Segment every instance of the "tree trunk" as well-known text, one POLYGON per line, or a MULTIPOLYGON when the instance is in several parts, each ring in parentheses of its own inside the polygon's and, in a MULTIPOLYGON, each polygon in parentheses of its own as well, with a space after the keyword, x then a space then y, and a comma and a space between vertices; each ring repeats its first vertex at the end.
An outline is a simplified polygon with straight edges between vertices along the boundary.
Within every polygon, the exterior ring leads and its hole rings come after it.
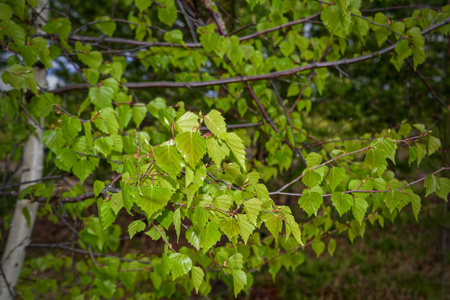
MULTIPOLYGON (((17 284, 26 254, 26 248, 30 241, 39 205, 38 203, 33 203, 29 200, 24 199, 18 202, 15 209, 5 249, 3 253, 2 260, 0 282, 0 300, 14 299, 14 288, 17 284), (29 227, 26 219, 23 214, 23 209, 28 209, 30 217, 30 222, 29 227)), ((21 170, 20 182, 34 180, 42 178, 44 157, 44 146, 41 141, 42 134, 42 130, 29 120, 29 123, 34 126, 35 133, 30 133, 29 137, 24 147, 21 170)), ((33 16, 38 33, 40 33, 40 28, 48 18, 48 2, 40 0, 34 11, 39 13, 41 16, 33 16)), ((40 64, 34 68, 36 81, 39 86, 46 86, 46 69, 40 64)), ((21 185, 20 190, 24 189, 29 185, 21 185)))

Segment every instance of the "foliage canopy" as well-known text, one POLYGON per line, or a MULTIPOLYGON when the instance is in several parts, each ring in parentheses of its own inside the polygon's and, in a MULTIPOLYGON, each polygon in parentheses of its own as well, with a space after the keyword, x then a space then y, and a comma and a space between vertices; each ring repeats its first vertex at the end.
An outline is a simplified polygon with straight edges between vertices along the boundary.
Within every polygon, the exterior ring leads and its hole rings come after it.
POLYGON ((47 251, 44 256, 29 260, 21 276, 48 270, 62 275, 32 287, 23 281, 15 288, 23 298, 52 292, 66 298, 118 298, 129 295, 148 297, 182 297, 189 294, 214 295, 213 282, 223 281, 235 297, 248 291, 258 273, 268 271, 274 278, 281 269, 293 271, 303 263, 305 247, 311 247, 317 256, 333 254, 337 246, 335 235, 346 234, 351 242, 364 234, 368 225, 381 226, 408 208, 418 221, 423 198, 436 196, 446 201, 450 188, 450 180, 443 176, 448 169, 444 138, 447 133, 442 120, 448 113, 448 104, 437 95, 448 92, 448 73, 438 66, 445 64, 443 36, 449 36, 450 6, 438 7, 425 5, 399 6, 350 0, 332 2, 264 0, 230 1, 119 0, 105 3, 50 1, 51 15, 39 33, 34 26, 40 17, 36 0, 0 2, 0 40, 5 53, 2 80, 12 88, 1 93, 0 108, 2 132, 0 158, 19 164, 25 141, 34 128, 26 120, 43 121, 42 141, 46 148, 45 177, 17 194, 12 170, 6 169, 1 189, 11 202, 25 198, 42 203, 39 217, 68 225, 71 231, 70 243, 32 244, 28 248, 59 248, 60 252, 47 251), (34 79, 35 71, 46 68, 55 86, 39 86, 34 79), (139 249, 142 240, 153 240, 154 249, 139 249), (417 188, 423 181, 425 192, 417 188), (437 84, 427 82, 431 75, 437 84), (62 291, 60 284, 70 286, 62 291))

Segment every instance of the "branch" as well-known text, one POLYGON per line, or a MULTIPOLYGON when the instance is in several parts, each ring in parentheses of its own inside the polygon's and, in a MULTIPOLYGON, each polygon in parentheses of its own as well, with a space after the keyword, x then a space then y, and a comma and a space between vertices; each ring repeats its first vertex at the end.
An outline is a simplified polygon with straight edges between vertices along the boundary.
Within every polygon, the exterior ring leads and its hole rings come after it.
MULTIPOLYGON (((292 75, 303 71, 321 68, 335 68, 335 66, 348 65, 361 62, 372 59, 385 54, 395 49, 396 43, 390 46, 374 52, 370 54, 354 58, 350 58, 335 61, 314 63, 294 68, 281 71, 258 75, 233 77, 216 80, 197 82, 171 82, 165 81, 143 82, 131 82, 122 84, 122 86, 131 89, 166 88, 193 88, 206 87, 227 84, 247 82, 265 80, 292 75)), ((84 90, 89 87, 85 84, 77 84, 63 87, 50 91, 54 94, 59 94, 75 90, 84 90)), ((423 35, 430 33, 430 32, 450 23, 450 18, 448 18, 422 31, 423 35)))
MULTIPOLYGON (((446 170, 450 170, 450 167, 442 167, 442 168, 424 177, 409 183, 399 188, 392 190, 360 190, 358 189, 341 192, 345 194, 358 193, 386 193, 392 191, 400 191, 406 188, 415 184, 423 181, 430 175, 434 175, 441 172, 446 170)), ((270 195, 276 194, 281 195, 299 197, 303 196, 303 194, 299 193, 276 192, 275 192, 272 192, 268 194, 270 195)), ((330 197, 333 195, 331 194, 323 194, 320 196, 325 197, 330 197)))
POLYGON ((0 190, 6 190, 19 186, 27 184, 35 183, 44 181, 48 180, 57 179, 61 179, 64 177, 72 175, 71 173, 66 173, 64 174, 52 176, 43 177, 39 179, 27 181, 20 182, 15 184, 4 186, 0 186, 0 190))
MULTIPOLYGON (((52 248, 60 249, 72 252, 83 255, 90 255, 90 253, 89 252, 84 250, 66 246, 59 244, 31 243, 33 244, 28 245, 27 248, 47 248, 54 249, 52 248)), ((136 261, 143 264, 147 264, 149 265, 152 263, 149 261, 144 261, 136 259, 132 259, 124 258, 113 255, 100 253, 92 252, 92 256, 112 257, 118 258, 121 261, 129 262, 134 261, 136 261)))

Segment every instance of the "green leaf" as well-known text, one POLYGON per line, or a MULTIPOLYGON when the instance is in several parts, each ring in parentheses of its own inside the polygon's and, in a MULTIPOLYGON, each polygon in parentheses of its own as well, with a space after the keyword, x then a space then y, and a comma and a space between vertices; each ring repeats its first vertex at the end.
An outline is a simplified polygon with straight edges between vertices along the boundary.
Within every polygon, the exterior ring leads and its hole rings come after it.
POLYGON ((251 223, 249 222, 248 217, 247 215, 243 214, 238 214, 237 217, 238 222, 240 229, 240 234, 245 244, 247 244, 248 240, 250 236, 253 232, 255 228, 255 226, 251 223))
POLYGON ((304 174, 304 175, 302 178, 302 182, 307 186, 310 188, 320 183, 322 179, 322 178, 319 173, 318 173, 315 171, 308 168, 304 174))
POLYGON ((436 191, 436 195, 441 198, 445 201, 447 202, 448 194, 450 191, 450 179, 441 177, 440 179, 439 177, 440 186, 440 190, 438 191, 436 191))
POLYGON ((60 148, 55 151, 56 156, 56 159, 55 163, 57 167, 68 172, 70 172, 72 168, 78 161, 79 156, 78 155, 72 148, 60 148))
POLYGON ((35 73, 33 68, 28 66, 23 66, 16 64, 10 67, 5 71, 3 72, 2 77, 4 84, 10 84, 13 88, 20 89, 26 92, 28 88, 36 95, 38 94, 36 81, 34 79, 34 73, 35 73))
POLYGON ((345 175, 345 171, 343 168, 337 167, 333 167, 329 172, 326 182, 329 184, 332 191, 333 192, 339 183, 344 179, 345 175))
POLYGON ((134 1, 140 12, 142 12, 148 8, 152 3, 151 1, 145 0, 136 0, 134 1))
POLYGON ((204 121, 209 130, 216 136, 224 140, 228 139, 227 138, 227 132, 225 120, 219 111, 215 110, 211 110, 204 118, 204 121))
POLYGON ((78 163, 73 167, 73 171, 74 175, 78 177, 81 182, 82 184, 86 178, 90 175, 92 174, 96 167, 94 163, 84 158, 83 158, 78 161, 78 163))
POLYGON ((199 125, 199 120, 198 122, 199 117, 195 114, 191 112, 187 111, 177 120, 174 126, 174 129, 179 133, 196 131, 199 125))
POLYGON ((53 20, 46 23, 41 29, 46 32, 50 34, 55 34, 59 35, 59 38, 63 40, 63 46, 67 40, 71 30, 71 22, 66 18, 59 18, 54 20, 53 20))
POLYGON ((203 158, 206 153, 206 140, 197 133, 193 132, 185 132, 176 136, 175 141, 176 146, 185 160, 190 166, 194 168, 198 163, 203 158))
POLYGON ((417 27, 413 27, 407 31, 407 33, 410 37, 411 41, 412 39, 413 44, 415 47, 420 49, 424 47, 425 39, 422 34, 421 30, 417 27))
POLYGON ((240 229, 239 225, 236 220, 232 217, 231 217, 223 219, 220 223, 220 228, 224 234, 228 237, 231 242, 232 238, 240 233, 240 229))
POLYGON ((375 149, 370 149, 367 153, 364 162, 372 171, 374 174, 378 174, 379 175, 383 174, 387 167, 386 155, 384 151, 375 149))
POLYGON ((41 94, 39 99, 38 99, 33 107, 33 110, 38 117, 43 118, 47 117, 52 111, 55 103, 56 103, 54 95, 50 93, 43 93, 45 94, 41 94))
MULTIPOLYGON (((118 272, 118 276, 120 280, 124 285, 127 289, 132 289, 134 286, 138 272, 136 271, 130 271, 126 272, 118 272)), ((140 266, 139 262, 135 261, 130 261, 132 262, 122 262, 121 267, 121 269, 134 270, 138 269, 140 266)))
POLYGON ((111 137, 102 137, 100 138, 99 138, 94 141, 94 145, 95 149, 99 151, 105 155, 106 156, 108 156, 111 152, 113 145, 113 141, 111 137))
POLYGON ((319 193, 306 190, 303 191, 303 196, 299 197, 298 203, 301 209, 303 209, 310 217, 313 213, 314 214, 316 215, 318 210, 323 202, 323 198, 322 197, 319 193))
POLYGON ((436 192, 436 193, 440 191, 440 186, 441 186, 439 178, 433 175, 428 175, 425 180, 426 193, 426 197, 434 192, 436 192))
POLYGON ((282 229, 283 222, 281 216, 280 216, 277 214, 272 214, 265 222, 265 224, 267 228, 271 233, 274 237, 276 240, 278 237, 278 236, 282 229))
POLYGON ((244 204, 244 209, 247 215, 249 221, 255 225, 256 227, 257 222, 257 218, 261 210, 261 207, 262 203, 259 199, 255 198, 254 198, 247 201, 244 201, 243 206, 244 204))
POLYGON ((115 31, 117 26, 115 22, 114 21, 110 21, 109 17, 101 17, 102 21, 102 22, 96 24, 97 28, 111 38, 115 31))
POLYGON ((131 222, 128 227, 128 232, 130 236, 130 239, 132 239, 135 234, 142 231, 146 228, 146 224, 143 221, 139 220, 134 220, 136 221, 131 222))
POLYGON ((192 260, 186 254, 178 253, 173 253, 169 255, 169 260, 170 268, 172 276, 172 280, 174 280, 179 277, 186 274, 191 270, 192 266, 192 260))
POLYGON ((191 220, 193 225, 197 227, 200 231, 201 230, 204 228, 208 221, 208 214, 207 210, 203 207, 201 206, 199 206, 195 208, 194 214, 191 220))
POLYGON ((328 247, 327 248, 330 255, 331 256, 333 256, 334 253, 336 248, 336 240, 334 239, 330 239, 328 243, 328 247))
POLYGON ((91 68, 95 70, 99 70, 98 69, 103 62, 103 58, 102 54, 98 51, 89 51, 91 52, 83 53, 77 52, 77 55, 80 60, 86 65, 91 68))
POLYGON ((206 139, 207 147, 208 154, 216 165, 221 166, 222 161, 228 156, 230 151, 225 142, 219 140, 218 138, 214 137, 210 137, 206 139))
POLYGON ((28 228, 29 226, 30 228, 31 222, 31 218, 30 213, 27 206, 26 206, 22 208, 22 214, 26 220, 28 228))
POLYGON ((197 294, 198 294, 199 289, 204 279, 204 274, 203 270, 199 267, 195 266, 193 266, 191 270, 192 282, 197 294))
POLYGON ((353 202, 353 197, 350 195, 346 193, 336 192, 334 192, 331 197, 332 202, 341 217, 345 212, 349 211, 352 206, 353 202))
POLYGON ((66 140, 68 141, 72 141, 75 137, 77 137, 82 128, 80 120, 74 117, 64 116, 62 118, 62 130, 66 140))
POLYGON ((288 214, 285 214, 285 219, 286 235, 287 239, 288 237, 288 228, 290 229, 293 236, 296 241, 299 245, 304 246, 304 244, 301 238, 301 232, 299 226, 299 225, 295 220, 293 216, 288 214))
POLYGON ((112 224, 113 224, 116 219, 116 216, 111 208, 111 207, 110 203, 105 201, 102 199, 98 199, 98 211, 101 223, 103 230, 105 230, 112 224))
POLYGON ((229 210, 230 207, 232 203, 232 201, 231 197, 225 194, 223 195, 221 195, 215 198, 213 202, 213 206, 223 210, 229 210))
POLYGON ((177 29, 166 32, 164 35, 164 40, 170 43, 181 44, 183 43, 183 33, 179 30, 177 29))
POLYGON ((312 152, 308 154, 305 159, 308 167, 313 167, 317 166, 321 163, 323 159, 321 155, 317 153, 312 152))
POLYGON ((99 181, 97 179, 94 183, 94 191, 95 197, 98 197, 101 193, 103 190, 105 186, 105 183, 103 181, 99 181))
POLYGON ((173 224, 174 224, 177 236, 177 243, 178 243, 180 235, 181 229, 181 208, 179 208, 175 210, 173 217, 173 224))
POLYGON ((343 11, 339 5, 333 5, 327 7, 323 10, 321 15, 321 19, 323 23, 330 33, 334 34, 339 37, 344 38, 348 35, 353 24, 353 20, 350 14, 343 11))
POLYGON ((171 178, 175 179, 181 171, 184 165, 184 162, 181 156, 175 147, 166 143, 159 146, 154 146, 153 152, 157 165, 164 171, 169 174, 171 178))
POLYGON ((247 277, 245 272, 240 270, 232 270, 233 281, 234 289, 234 293, 236 298, 239 293, 239 292, 243 290, 244 287, 247 283, 247 277))
MULTIPOLYGON (((372 180, 368 179, 367 179, 363 181, 361 180, 351 180, 349 183, 349 187, 348 185, 349 190, 356 190, 358 187, 358 190, 372 190, 373 188, 373 184, 372 180)), ((359 193, 355 192, 356 196, 362 198, 366 198, 370 196, 370 193, 359 193)))
POLYGON ((139 127, 144 119, 146 115, 147 111, 147 108, 143 106, 138 106, 134 105, 132 109, 132 116, 133 120, 136 125, 136 127, 139 127))
POLYGON ((166 1, 166 8, 158 7, 158 17, 160 21, 168 25, 168 26, 172 26, 172 24, 176 21, 177 17, 177 10, 176 6, 172 3, 171 5, 168 5, 166 1))
POLYGON ((402 199, 403 195, 401 192, 392 190, 388 192, 387 192, 385 201, 386 205, 389 209, 390 212, 392 213, 395 208, 399 205, 402 199))
POLYGON ((158 118, 160 110, 165 108, 166 106, 166 101, 162 98, 158 97, 148 103, 147 108, 148 111, 153 117, 158 118))
POLYGON ((0 3, 0 20, 4 21, 6 23, 10 20, 13 14, 13 12, 9 5, 2 3, 0 3))
POLYGON ((91 103, 95 104, 99 109, 103 109, 103 108, 111 106, 111 104, 114 94, 114 90, 110 87, 105 86, 102 86, 98 87, 94 87, 90 88, 89 92, 89 96, 91 103))
POLYGON ((437 151, 441 146, 441 141, 437 138, 430 135, 429 134, 428 145, 428 155, 430 155, 437 151))
POLYGON ((62 129, 56 129, 54 130, 47 130, 43 132, 42 136, 42 140, 45 145, 50 149, 54 151, 58 150, 57 149, 62 147, 66 142, 64 138, 63 132, 62 129))
POLYGON ((368 206, 368 205, 367 201, 363 198, 356 197, 352 200, 354 200, 352 208, 352 211, 353 215, 357 221, 361 224, 366 213, 368 206))
POLYGON ((140 186, 140 194, 138 188, 131 194, 134 196, 136 205, 140 207, 147 215, 149 217, 166 206, 168 202, 171 197, 171 193, 169 189, 159 187, 147 186, 140 186))
POLYGON ((113 195, 110 202, 110 206, 113 211, 114 211, 115 215, 118 215, 119 212, 124 206, 122 194, 121 192, 113 194, 113 195))
POLYGON ((410 200, 412 208, 413 213, 417 221, 418 221, 418 214, 420 213, 421 207, 421 200, 420 196, 419 196, 415 194, 410 194, 410 200))
POLYGON ((7 31, 8 29, 10 35, 13 39, 15 44, 20 45, 24 45, 25 43, 26 35, 23 28, 19 25, 14 22, 13 20, 9 20, 9 22, 8 23, 4 23, 6 26, 7 31))
POLYGON ((392 142, 392 140, 385 138, 379 138, 374 140, 371 144, 371 146, 379 150, 382 150, 387 157, 393 162, 395 163, 395 159, 396 149, 398 148, 396 144, 392 142))
POLYGON ((219 225, 215 223, 209 222, 206 227, 205 227, 201 233, 200 238, 200 246, 203 250, 204 254, 205 253, 219 241, 222 235, 219 229, 219 225))
POLYGON ((205 51, 208 53, 216 49, 218 45, 219 41, 219 37, 214 33, 208 33, 206 34, 201 34, 200 37, 200 42, 205 51))
POLYGON ((246 173, 246 155, 245 148, 243 144, 242 140, 236 133, 232 132, 228 133, 227 134, 227 140, 226 142, 229 148, 230 149, 237 160, 239 164, 246 173))
POLYGON ((418 65, 423 63, 426 61, 426 57, 425 52, 423 48, 413 48, 412 51, 413 59, 414 71, 416 71, 418 65))
POLYGON ((320 238, 315 238, 312 243, 311 245, 317 257, 318 257, 322 254, 326 247, 324 242, 319 239, 320 238))

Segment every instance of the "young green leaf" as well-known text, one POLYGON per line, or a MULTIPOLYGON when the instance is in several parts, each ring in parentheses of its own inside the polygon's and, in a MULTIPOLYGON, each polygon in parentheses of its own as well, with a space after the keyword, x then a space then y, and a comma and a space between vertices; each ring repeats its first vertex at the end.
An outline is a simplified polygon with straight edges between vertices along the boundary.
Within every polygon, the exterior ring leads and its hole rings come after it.
POLYGON ((200 238, 200 246, 203 250, 204 254, 205 253, 219 241, 222 235, 219 229, 219 225, 215 223, 209 222, 206 227, 205 227, 201 233, 200 238))
POLYGON ((179 277, 186 274, 191 270, 192 266, 192 260, 186 254, 178 253, 173 253, 169 255, 169 262, 173 281, 174 280, 179 277))
POLYGON ((208 154, 216 165, 221 166, 222 161, 228 156, 230 151, 227 145, 222 141, 215 137, 208 137, 206 141, 208 154))
POLYGON ((234 289, 234 293, 236 298, 239 293, 239 292, 243 290, 244 287, 247 283, 247 277, 245 272, 240 270, 232 270, 233 281, 234 289))
POLYGON ((345 175, 345 171, 343 168, 337 167, 333 167, 329 172, 326 182, 329 184, 332 191, 333 192, 339 183, 344 179, 345 175))
POLYGON ((334 192, 331 197, 332 202, 341 217, 345 212, 349 211, 352 206, 353 202, 353 197, 350 195, 346 193, 336 192, 334 192))
POLYGON ((366 213, 368 206, 368 205, 367 201, 363 198, 356 197, 352 200, 354 200, 352 208, 352 211, 353 215, 357 221, 361 224, 366 213))
POLYGON ((244 171, 245 173, 246 169, 246 155, 245 148, 241 139, 236 133, 232 132, 228 133, 227 134, 227 139, 226 143, 231 150, 233 154, 244 171))
POLYGON ((175 141, 176 146, 187 163, 194 169, 198 162, 202 159, 206 152, 206 142, 204 138, 198 134, 194 132, 185 132, 176 136, 175 141))
POLYGON ((261 207, 262 203, 259 199, 255 198, 254 198, 247 201, 244 201, 243 206, 244 204, 244 209, 247 215, 249 221, 255 225, 256 227, 257 222, 257 218, 261 210, 261 207))
POLYGON ((315 238, 312 243, 311 245, 317 257, 318 257, 322 254, 326 247, 324 242, 319 239, 320 238, 315 238))
POLYGON ((223 219, 220 223, 220 228, 224 234, 228 237, 231 242, 232 238, 240 233, 240 229, 239 225, 236 220, 232 217, 231 217, 223 219))
POLYGON ((317 166, 322 162, 323 158, 320 154, 312 152, 308 154, 305 159, 308 167, 313 167, 317 166))
POLYGON ((433 175, 428 175, 425 180, 426 193, 425 195, 426 197, 434 192, 436 192, 440 191, 440 178, 437 177, 433 175))
POLYGON ((198 292, 200 287, 204 279, 204 275, 205 275, 203 271, 200 267, 194 266, 193 266, 191 270, 192 282, 194 287, 196 291, 197 294, 198 292))
POLYGON ((274 237, 276 240, 278 237, 278 236, 282 229, 283 223, 282 218, 277 214, 272 214, 265 222, 265 224, 267 228, 271 233, 274 237))
POLYGON ((303 191, 303 196, 300 197, 298 201, 300 208, 302 208, 310 217, 313 213, 314 214, 316 215, 318 210, 323 202, 323 198, 322 197, 319 193, 306 190, 303 191))
POLYGON ((430 135, 429 134, 428 147, 428 155, 430 155, 437 151, 441 146, 441 141, 437 138, 430 135))
POLYGON ((175 130, 179 133, 196 131, 199 125, 199 120, 198 122, 199 116, 191 112, 187 111, 177 120, 174 126, 175 130))
POLYGON ((142 221, 141 220, 137 220, 132 222, 131 222, 128 227, 128 232, 130 236, 130 239, 132 239, 135 234, 142 231, 146 228, 146 224, 142 221))
POLYGON ((138 189, 135 189, 132 194, 134 197, 134 202, 147 214, 147 218, 151 216, 156 212, 166 206, 171 196, 171 193, 169 189, 159 187, 147 186, 142 186, 138 189))
POLYGON ((182 170, 183 166, 184 166, 184 162, 181 156, 175 147, 169 144, 170 143, 167 143, 154 147, 153 152, 157 165, 164 171, 168 173, 170 177, 175 179, 182 170))
POLYGON ((315 171, 308 168, 304 174, 302 178, 302 182, 307 186, 310 188, 320 183, 322 179, 322 178, 319 173, 318 173, 315 171))
POLYGON ((226 140, 227 136, 227 132, 225 120, 219 111, 215 110, 211 110, 204 118, 204 121, 209 130, 216 136, 223 140, 226 140))

